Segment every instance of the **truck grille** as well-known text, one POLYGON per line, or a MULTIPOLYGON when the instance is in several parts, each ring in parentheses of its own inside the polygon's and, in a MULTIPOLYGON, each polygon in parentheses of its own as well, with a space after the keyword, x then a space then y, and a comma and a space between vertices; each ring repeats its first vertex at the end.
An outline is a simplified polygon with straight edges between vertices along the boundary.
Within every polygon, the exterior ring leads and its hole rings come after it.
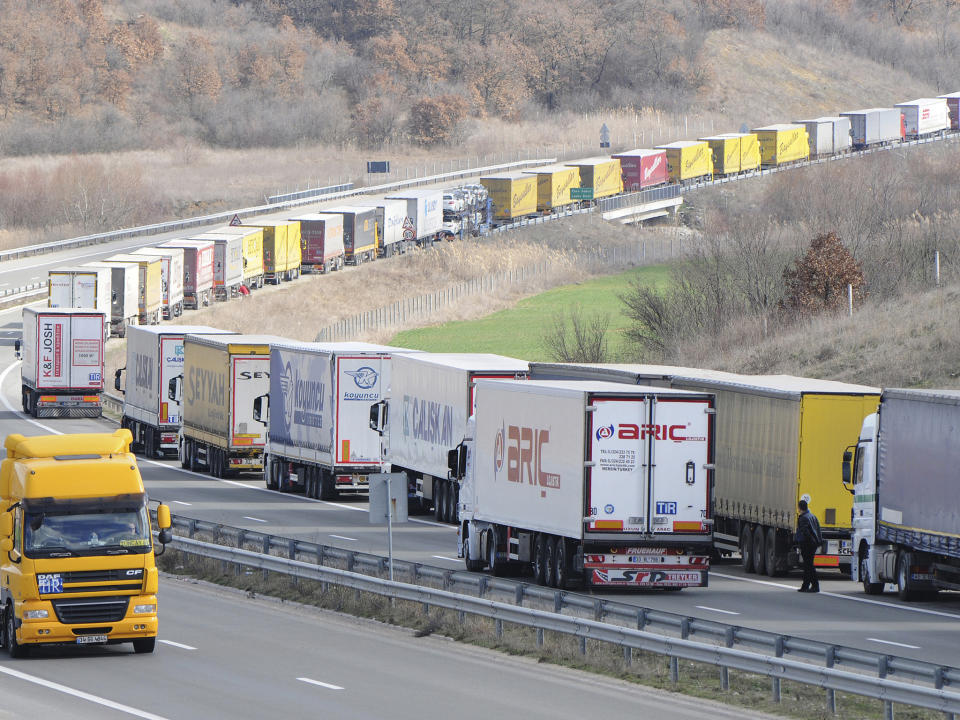
POLYGON ((62 623, 66 624, 85 623, 111 623, 121 621, 126 614, 129 598, 123 597, 121 598, 102 598, 59 600, 54 600, 52 603, 58 619, 62 623))
POLYGON ((128 580, 133 580, 140 581, 143 576, 143 570, 140 568, 134 568, 128 569, 122 568, 120 569, 113 569, 82 571, 75 571, 62 573, 62 578, 64 583, 77 583, 104 582, 128 580), (128 575, 127 572, 136 572, 136 575, 128 575))

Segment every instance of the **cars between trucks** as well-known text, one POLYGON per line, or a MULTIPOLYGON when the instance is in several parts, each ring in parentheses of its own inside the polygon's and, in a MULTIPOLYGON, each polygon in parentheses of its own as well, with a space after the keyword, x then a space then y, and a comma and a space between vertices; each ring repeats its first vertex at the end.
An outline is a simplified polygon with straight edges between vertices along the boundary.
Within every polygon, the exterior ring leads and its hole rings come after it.
POLYGON ((416 352, 393 347, 360 342, 311 343, 284 340, 273 344, 270 353, 270 384, 252 405, 253 418, 268 424, 269 440, 266 450, 265 480, 267 488, 287 492, 299 487, 311 498, 334 499, 341 490, 367 490, 369 474, 382 472, 381 437, 369 424, 369 406, 380 401, 390 384, 391 357, 397 352, 416 352))
POLYGON ((855 557, 852 579, 861 583, 866 594, 881 594, 886 583, 895 583, 900 598, 909 601, 933 596, 940 590, 960 590, 960 496, 957 491, 957 469, 960 465, 960 391, 885 389, 877 412, 865 417, 857 444, 843 453, 842 473, 844 485, 853 497, 853 538, 855 557))
POLYGON ((407 475, 409 506, 425 512, 433 505, 435 518, 441 522, 456 523, 456 510, 459 499, 459 484, 448 476, 448 453, 464 438, 468 418, 473 415, 475 384, 478 379, 517 379, 527 376, 528 362, 493 354, 445 353, 414 353, 393 355, 390 387, 384 400, 371 406, 370 425, 383 436, 383 456, 393 472, 403 472, 407 475))
POLYGON ((235 334, 205 326, 162 325, 158 326, 131 326, 127 328, 126 365, 115 372, 114 388, 123 393, 121 427, 129 429, 133 436, 133 450, 151 458, 166 454, 177 454, 180 428, 182 423, 182 403, 179 396, 170 397, 169 389, 171 381, 184 375, 184 337, 188 334, 235 334))
POLYGON ((239 335, 185 335, 183 375, 173 378, 169 384, 169 399, 183 403, 182 421, 178 442, 178 453, 182 467, 198 472, 202 467, 215 476, 221 478, 239 471, 262 473, 267 426, 253 416, 254 399, 270 390, 270 345, 282 339, 273 336, 239 335))
MULTIPOLYGON (((122 429, 113 433, 39 436, 8 435, 5 441, 6 457, 0 465, 0 598, 3 610, 3 642, 11 657, 19 657, 38 645, 84 645, 132 642, 135 653, 153 652, 158 630, 158 574, 147 499, 134 456, 129 452, 130 432, 122 429)), ((161 546, 171 541, 169 508, 161 504, 156 512, 161 546)))
POLYGON ((449 454, 450 471, 461 483, 457 552, 472 572, 487 567, 495 576, 512 568, 531 571, 535 582, 557 588, 582 583, 591 586, 646 588, 678 588, 707 585, 712 538, 711 497, 713 467, 714 403, 712 394, 599 382, 511 380, 477 380, 476 411, 464 442, 449 454))

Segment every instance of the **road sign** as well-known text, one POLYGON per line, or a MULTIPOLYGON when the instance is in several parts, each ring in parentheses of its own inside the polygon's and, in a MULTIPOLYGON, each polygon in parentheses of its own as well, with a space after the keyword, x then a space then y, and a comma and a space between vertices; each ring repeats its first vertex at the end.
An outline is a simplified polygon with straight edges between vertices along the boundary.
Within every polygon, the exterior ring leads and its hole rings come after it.
POLYGON ((412 221, 410 217, 406 217, 404 221, 402 226, 403 232, 403 239, 408 241, 415 239, 415 229, 412 221))
POLYGON ((580 188, 570 188, 570 196, 571 200, 593 200, 593 188, 587 187, 582 187, 580 188))
POLYGON ((231 226, 240 226, 242 223, 241 219, 239 218, 238 214, 235 214, 231 220, 229 224, 231 226))
POLYGON ((390 165, 389 161, 367 161, 367 173, 373 174, 376 173, 390 173, 390 165))
POLYGON ((604 123, 601 128, 600 133, 600 148, 610 148, 610 132, 608 126, 604 123))

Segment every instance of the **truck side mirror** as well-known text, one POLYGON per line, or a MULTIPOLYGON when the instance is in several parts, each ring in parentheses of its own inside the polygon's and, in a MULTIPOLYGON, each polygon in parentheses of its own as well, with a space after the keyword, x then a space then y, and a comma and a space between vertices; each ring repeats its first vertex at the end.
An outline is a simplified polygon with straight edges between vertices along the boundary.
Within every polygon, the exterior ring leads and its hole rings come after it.
POLYGON ((448 452, 448 467, 451 477, 455 479, 462 479, 466 472, 466 446, 462 443, 448 452))
POLYGON ((171 379, 168 384, 168 399, 178 403, 181 401, 182 389, 182 380, 183 376, 179 375, 171 379))
POLYGON ((14 345, 14 352, 16 359, 22 359, 21 344, 21 339, 16 339, 14 345))
POLYGON ((121 377, 123 372, 126 368, 120 368, 115 371, 114 387, 117 391, 124 392, 121 387, 121 377))
POLYGON ((842 477, 842 483, 845 489, 852 494, 854 493, 854 489, 852 481, 853 474, 852 469, 853 453, 849 447, 844 451, 841 469, 842 477))
POLYGON ((269 407, 270 401, 269 394, 265 394, 255 398, 253 405, 253 418, 257 421, 266 424, 269 419, 269 407))
POLYGON ((382 436, 386 428, 388 415, 388 407, 385 401, 381 401, 370 406, 369 423, 370 428, 382 436))
POLYGON ((165 546, 173 541, 173 535, 171 529, 171 519, 169 507, 161 503, 157 508, 157 525, 159 530, 158 539, 162 546, 159 552, 154 551, 156 555, 162 555, 165 550, 165 546))

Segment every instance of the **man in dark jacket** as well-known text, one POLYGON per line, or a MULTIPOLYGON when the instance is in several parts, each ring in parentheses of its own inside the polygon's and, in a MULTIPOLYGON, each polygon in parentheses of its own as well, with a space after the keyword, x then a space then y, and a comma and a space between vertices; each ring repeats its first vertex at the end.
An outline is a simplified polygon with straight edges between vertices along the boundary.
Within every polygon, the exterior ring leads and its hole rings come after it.
POLYGON ((816 552, 822 542, 822 538, 819 523, 815 515, 809 511, 806 499, 800 499, 798 503, 800 514, 798 518, 795 540, 800 549, 803 563, 803 582, 798 592, 819 592, 819 584, 814 563, 816 552))

